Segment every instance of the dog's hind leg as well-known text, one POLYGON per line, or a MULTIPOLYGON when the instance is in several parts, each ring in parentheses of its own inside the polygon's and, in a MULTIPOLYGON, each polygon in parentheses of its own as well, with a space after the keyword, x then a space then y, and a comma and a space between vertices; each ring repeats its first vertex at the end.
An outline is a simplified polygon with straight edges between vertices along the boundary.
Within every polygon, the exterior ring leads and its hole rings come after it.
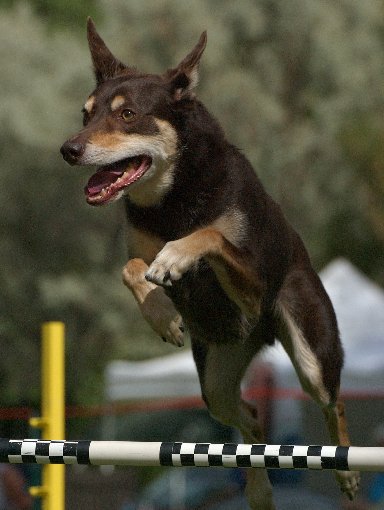
MULTIPOLYGON (((279 293, 276 306, 280 319, 280 326, 279 337, 295 368, 303 388, 322 408, 326 418, 326 422, 332 443, 346 446, 350 444, 347 428, 343 404, 339 399, 340 374, 343 362, 343 353, 339 337, 336 319, 332 305, 318 277, 310 266, 303 268, 297 268, 288 274, 279 293)), ((352 500, 359 486, 359 474, 355 472, 337 471, 336 476, 341 489, 352 500)))
POLYGON ((183 329, 182 318, 175 308, 171 300, 165 293, 163 288, 145 280, 145 274, 148 269, 148 265, 140 258, 135 258, 128 261, 123 270, 122 276, 124 284, 130 289, 135 298, 144 317, 156 333, 157 333, 166 341, 178 346, 183 346, 183 329))
MULTIPOLYGON (((257 349, 248 342, 231 344, 215 344, 199 343, 192 339, 193 352, 200 379, 203 397, 212 416, 224 424, 235 427, 240 431, 245 442, 249 444, 262 443, 262 432, 258 423, 256 409, 241 399, 240 384, 245 371, 257 349)), ((266 469, 249 468, 247 472, 247 481, 246 494, 251 510, 273 510, 272 492, 266 469)))

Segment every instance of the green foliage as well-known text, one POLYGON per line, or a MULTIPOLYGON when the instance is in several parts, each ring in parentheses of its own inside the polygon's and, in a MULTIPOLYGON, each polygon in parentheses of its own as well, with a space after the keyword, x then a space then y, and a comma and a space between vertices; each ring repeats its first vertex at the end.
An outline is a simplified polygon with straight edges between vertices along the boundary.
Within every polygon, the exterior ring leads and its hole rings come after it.
MULTIPOLYGON (((80 1, 74 0, 29 0, 29 4, 33 10, 34 14, 44 21, 50 27, 57 29, 63 29, 67 28, 72 30, 76 28, 80 30, 84 28, 84 21, 90 14, 97 19, 101 18, 97 0, 84 0, 80 1)), ((0 0, 0 7, 12 7, 20 3, 20 0, 0 0)))
POLYGON ((384 274, 380 261, 384 244, 383 123, 382 77, 384 64, 382 0, 333 2, 313 0, 198 0, 191 2, 172 0, 113 0, 74 2, 36 0, 25 5, 9 1, 7 9, 0 10, 1 73, 0 78, 0 169, 2 177, 0 227, 3 233, 0 249, 0 332, 3 355, 0 364, 0 379, 3 388, 0 403, 11 403, 23 397, 35 401, 39 394, 39 326, 44 319, 61 319, 67 323, 68 399, 72 402, 94 402, 102 398, 102 371, 106 362, 113 357, 141 358, 174 350, 160 342, 144 323, 118 274, 126 258, 121 204, 95 209, 86 206, 81 190, 87 178, 86 170, 65 166, 58 152, 61 143, 81 125, 80 108, 94 86, 84 31, 80 40, 76 26, 85 24, 85 15, 102 13, 104 21, 97 26, 114 53, 125 62, 156 73, 177 64, 194 45, 203 29, 208 29, 208 46, 202 61, 199 95, 224 126, 229 138, 248 155, 271 194, 281 203, 284 211, 303 236, 318 268, 337 255, 344 255, 384 284, 384 274), (23 374, 28 373, 28 387, 24 382, 23 374))

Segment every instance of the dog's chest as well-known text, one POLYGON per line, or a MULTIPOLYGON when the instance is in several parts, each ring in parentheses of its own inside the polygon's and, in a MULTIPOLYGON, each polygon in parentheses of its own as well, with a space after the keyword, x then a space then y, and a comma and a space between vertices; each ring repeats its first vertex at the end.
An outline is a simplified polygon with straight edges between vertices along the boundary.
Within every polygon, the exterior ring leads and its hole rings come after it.
POLYGON ((142 229, 137 228, 132 225, 128 225, 128 250, 130 258, 141 258, 149 266, 153 261, 159 252, 164 247, 165 243, 161 238, 153 234, 142 229))
POLYGON ((181 280, 174 282, 171 287, 165 287, 167 295, 171 298, 189 330, 192 338, 198 339, 205 342, 224 343, 232 342, 243 339, 249 335, 253 327, 235 303, 230 300, 223 290, 210 266, 204 261, 200 261, 198 267, 185 273, 181 280))

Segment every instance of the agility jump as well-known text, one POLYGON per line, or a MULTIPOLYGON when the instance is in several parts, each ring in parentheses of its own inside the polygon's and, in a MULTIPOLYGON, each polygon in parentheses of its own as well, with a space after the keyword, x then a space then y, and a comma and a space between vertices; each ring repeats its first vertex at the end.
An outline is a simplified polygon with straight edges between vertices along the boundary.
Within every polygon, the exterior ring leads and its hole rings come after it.
POLYGON ((291 445, 242 444, 230 443, 219 444, 203 443, 169 442, 91 441, 87 440, 73 441, 58 441, 27 439, 22 440, 8 439, 0 439, 0 463, 72 464, 101 465, 197 467, 258 468, 358 471, 384 471, 384 447, 323 446, 317 445, 307 446, 291 445))

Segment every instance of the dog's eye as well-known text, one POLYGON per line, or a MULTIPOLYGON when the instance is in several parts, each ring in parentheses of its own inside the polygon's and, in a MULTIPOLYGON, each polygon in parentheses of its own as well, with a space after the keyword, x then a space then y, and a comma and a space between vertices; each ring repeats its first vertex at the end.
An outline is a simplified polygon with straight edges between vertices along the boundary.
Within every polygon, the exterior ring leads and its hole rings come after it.
POLYGON ((124 121, 128 122, 133 120, 136 114, 131 110, 130 109, 126 109, 122 111, 121 116, 124 121))

